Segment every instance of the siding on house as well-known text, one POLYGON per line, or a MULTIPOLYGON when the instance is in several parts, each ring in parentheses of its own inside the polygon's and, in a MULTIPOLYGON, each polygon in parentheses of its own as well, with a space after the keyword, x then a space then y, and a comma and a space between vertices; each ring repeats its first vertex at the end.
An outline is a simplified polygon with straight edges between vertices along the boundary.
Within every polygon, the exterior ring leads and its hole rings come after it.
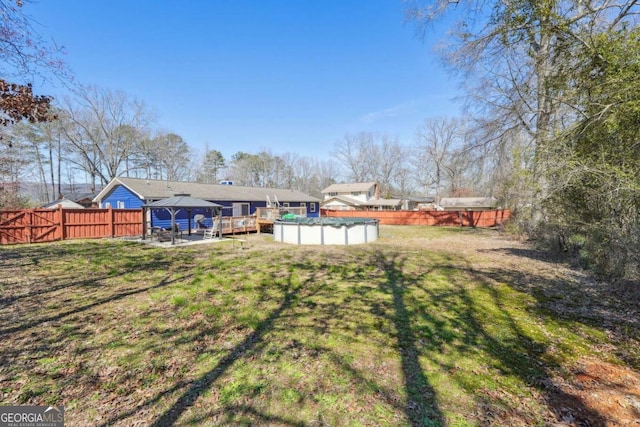
POLYGON ((110 206, 113 208, 124 209, 128 209, 141 208, 146 202, 126 187, 122 185, 116 185, 113 189, 106 197, 104 197, 100 203, 100 208, 106 208, 110 206))
MULTIPOLYGON (((195 215, 200 214, 205 216, 204 225, 208 228, 212 227, 213 223, 212 214, 211 210, 200 208, 192 208, 190 214, 185 209, 181 209, 176 215, 175 221, 179 226, 181 230, 187 230, 189 227, 189 218, 191 222, 190 226, 194 229, 196 225, 194 219, 195 215)), ((155 226, 165 228, 170 228, 171 222, 171 218, 170 211, 166 209, 151 209, 151 227, 155 226)), ((231 216, 242 216, 241 212, 236 215, 233 212, 233 202, 218 201, 210 200, 216 203, 223 205, 222 212, 222 216, 228 217, 231 216)), ((238 203, 245 203, 249 204, 249 210, 247 216, 255 215, 257 208, 266 208, 266 202, 235 202, 238 203)), ((306 202, 307 214, 308 217, 318 217, 320 212, 316 202, 316 212, 310 212, 309 202, 306 202)), ((300 207, 301 203, 290 202, 290 207, 300 207)))
MULTIPOLYGON (((181 210, 176 213, 175 223, 179 226, 180 230, 189 230, 189 221, 192 229, 196 229, 196 224, 194 220, 195 215, 201 214, 205 216, 205 228, 211 228, 213 224, 211 209, 199 208, 192 208, 190 214, 189 218, 187 210, 181 210)), ((170 210, 164 209, 159 209, 150 209, 150 227, 159 227, 167 229, 171 228, 171 217, 170 210)))
POLYGON ((375 182, 368 182, 364 183, 333 184, 322 190, 325 201, 335 197, 347 197, 358 201, 365 204, 371 199, 375 197, 376 188, 378 184, 375 182))

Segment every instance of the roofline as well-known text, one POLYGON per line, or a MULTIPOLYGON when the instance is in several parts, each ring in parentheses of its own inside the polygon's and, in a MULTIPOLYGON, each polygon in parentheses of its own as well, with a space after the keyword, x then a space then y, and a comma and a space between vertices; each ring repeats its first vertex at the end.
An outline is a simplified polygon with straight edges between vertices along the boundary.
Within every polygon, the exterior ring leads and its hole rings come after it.
POLYGON ((363 185, 373 186, 378 185, 380 184, 376 181, 366 181, 368 182, 363 182, 343 183, 335 183, 330 185, 321 191, 321 194, 332 192, 333 191, 325 191, 328 189, 334 186, 352 186, 363 185))
POLYGON ((97 203, 105 196, 117 185, 122 185, 126 187, 130 191, 137 196, 142 200, 147 200, 144 196, 138 193, 128 186, 121 181, 120 181, 119 177, 115 177, 102 189, 91 201, 97 203))
POLYGON ((321 201, 320 204, 321 206, 326 204, 332 201, 337 201, 335 200, 342 202, 351 206, 362 206, 363 204, 361 201, 353 199, 354 200, 345 199, 338 195, 339 196, 332 196, 331 198, 321 201))
MULTIPOLYGON (((114 177, 92 200, 92 202, 99 203, 116 185, 121 185, 125 187, 143 201, 146 202, 150 200, 153 201, 168 198, 160 195, 150 195, 146 197, 142 194, 136 191, 119 178, 129 179, 139 181, 145 181, 145 178, 114 177)), ((291 199, 292 202, 322 203, 322 199, 317 198, 297 190, 282 188, 271 188, 244 186, 231 186, 219 184, 207 184, 184 181, 147 180, 146 181, 161 181, 169 183, 184 184, 193 184, 220 187, 231 187, 250 190, 256 189, 286 191, 293 190, 300 196, 305 196, 300 199, 296 198, 291 199)), ((224 201, 257 202, 259 199, 238 199, 234 197, 228 198, 223 198, 216 197, 208 200, 224 201)), ((286 200, 279 200, 283 202, 286 200)))

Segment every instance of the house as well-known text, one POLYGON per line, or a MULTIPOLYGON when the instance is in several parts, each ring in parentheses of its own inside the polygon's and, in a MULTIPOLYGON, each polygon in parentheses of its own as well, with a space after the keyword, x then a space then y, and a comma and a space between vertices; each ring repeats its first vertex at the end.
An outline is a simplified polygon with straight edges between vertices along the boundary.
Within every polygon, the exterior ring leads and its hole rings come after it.
MULTIPOLYGON (((194 183, 194 182, 153 180, 134 178, 118 177, 113 179, 93 200, 101 208, 111 207, 116 209, 131 208, 140 208, 146 204, 171 197, 177 194, 187 194, 192 197, 219 204, 223 206, 221 214, 225 216, 246 216, 255 214, 257 208, 262 208, 276 204, 283 208, 306 208, 307 217, 319 217, 319 204, 320 200, 296 190, 252 187, 232 185, 194 183)), ((150 225, 164 227, 170 224, 170 214, 161 210, 153 210, 148 219, 150 225)), ((187 218, 187 211, 181 211, 176 218, 181 227, 187 228, 191 218, 187 218)), ((207 216, 211 223, 211 213, 194 209, 190 215, 200 214, 207 216)))
POLYGON ((421 210, 435 210, 435 198, 427 196, 408 196, 402 199, 402 210, 414 210, 412 211, 421 210))
POLYGON ((323 190, 324 199, 321 204, 322 208, 336 210, 399 210, 402 204, 402 200, 398 199, 386 199, 380 197, 381 190, 378 182, 365 182, 358 183, 333 184, 323 190))
POLYGON ((454 197, 450 198, 441 198, 439 205, 442 210, 449 211, 473 211, 492 210, 497 207, 497 199, 494 197, 454 197))
POLYGON ((57 209, 59 205, 63 208, 68 209, 84 209, 84 206, 72 200, 65 198, 64 198, 54 201, 42 206, 43 209, 57 209))
POLYGON ((86 208, 94 208, 98 206, 92 201, 96 197, 97 193, 91 193, 89 192, 81 193, 64 193, 64 198, 72 201, 86 208))

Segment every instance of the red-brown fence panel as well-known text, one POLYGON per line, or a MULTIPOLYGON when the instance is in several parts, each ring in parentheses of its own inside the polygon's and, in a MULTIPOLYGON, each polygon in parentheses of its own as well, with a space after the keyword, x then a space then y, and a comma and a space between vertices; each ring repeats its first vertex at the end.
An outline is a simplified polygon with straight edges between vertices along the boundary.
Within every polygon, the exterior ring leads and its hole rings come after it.
POLYGON ((117 209, 112 211, 113 214, 112 227, 114 237, 140 235, 142 234, 143 214, 141 209, 117 209))
POLYGON ((68 209, 60 207, 54 210, 46 209, 0 210, 0 244, 33 243, 68 239, 121 237, 142 235, 142 209, 68 209))
POLYGON ((65 239, 95 238, 102 237, 111 237, 108 232, 108 225, 107 220, 108 210, 102 209, 63 209, 63 213, 64 235, 65 239))
POLYGON ((21 243, 31 243, 51 241, 60 239, 59 219, 56 211, 40 209, 25 209, 21 210, 0 210, 0 244, 21 243))
POLYGON ((460 226, 483 227, 493 227, 504 224, 510 216, 510 210, 472 211, 368 211, 346 210, 332 210, 322 209, 320 215, 330 217, 354 217, 375 218, 379 220, 380 224, 389 225, 417 225, 440 226, 460 226))

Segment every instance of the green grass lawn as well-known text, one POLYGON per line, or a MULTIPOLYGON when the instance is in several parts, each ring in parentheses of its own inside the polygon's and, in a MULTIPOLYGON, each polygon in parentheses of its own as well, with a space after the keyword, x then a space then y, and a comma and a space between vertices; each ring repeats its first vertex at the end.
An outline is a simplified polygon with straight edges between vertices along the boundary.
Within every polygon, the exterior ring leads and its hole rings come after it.
POLYGON ((382 227, 380 240, 374 244, 345 247, 299 247, 276 243, 264 236, 251 236, 244 251, 224 242, 163 250, 125 241, 85 241, 0 247, 0 404, 64 405, 68 425, 165 425, 404 426, 547 425, 562 418, 554 402, 564 400, 557 382, 570 376, 577 362, 589 357, 638 370, 636 324, 606 317, 610 302, 595 290, 586 296, 578 274, 493 231, 454 228, 382 227))

